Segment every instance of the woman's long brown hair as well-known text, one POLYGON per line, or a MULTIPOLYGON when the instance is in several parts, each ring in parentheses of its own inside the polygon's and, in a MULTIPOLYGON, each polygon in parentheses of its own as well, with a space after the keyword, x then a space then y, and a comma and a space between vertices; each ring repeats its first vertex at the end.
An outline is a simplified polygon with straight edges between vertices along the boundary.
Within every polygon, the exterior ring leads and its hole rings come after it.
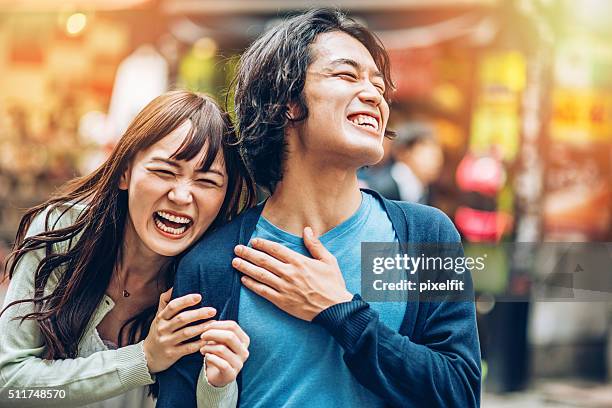
MULTIPOLYGON (((253 204, 255 199, 254 186, 239 155, 229 118, 210 97, 186 91, 173 91, 159 96, 147 105, 135 118, 106 161, 93 174, 71 180, 55 195, 47 201, 27 211, 21 220, 11 254, 6 263, 7 274, 11 279, 20 260, 30 251, 45 249, 45 255, 34 272, 34 297, 12 302, 3 309, 0 315, 10 306, 31 301, 34 305, 34 311, 21 317, 22 322, 26 319, 35 320, 40 328, 45 345, 44 359, 77 358, 78 344, 109 284, 115 263, 120 256, 128 207, 127 192, 118 188, 120 178, 136 154, 154 144, 189 119, 192 125, 189 133, 172 158, 179 160, 190 160, 207 148, 201 165, 203 169, 209 169, 218 154, 222 154, 228 177, 228 189, 219 213, 211 228, 232 218, 245 208, 253 204), (75 223, 63 229, 51 224, 51 214, 58 214, 55 224, 70 208, 78 203, 85 204, 75 223), (26 236, 33 219, 46 210, 45 231, 33 236, 26 236), (54 289, 45 296, 44 289, 52 273, 60 267, 64 268, 54 289), (64 243, 68 249, 61 253, 53 253, 53 244, 64 243)), ((152 305, 124 324, 118 337, 123 344, 123 330, 130 325, 126 343, 134 343, 146 337, 157 306, 152 305)), ((173 281, 173 268, 169 267, 164 275, 164 291, 173 281)))

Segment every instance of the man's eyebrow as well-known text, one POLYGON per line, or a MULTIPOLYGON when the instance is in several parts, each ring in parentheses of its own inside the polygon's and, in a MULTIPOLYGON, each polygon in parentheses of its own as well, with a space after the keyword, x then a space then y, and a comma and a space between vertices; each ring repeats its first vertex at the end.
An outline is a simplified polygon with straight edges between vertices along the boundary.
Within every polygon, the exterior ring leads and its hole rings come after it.
MULTIPOLYGON (((171 166, 174 168, 179 169, 180 165, 175 161, 160 157, 155 157, 150 160, 153 161, 157 161, 162 162, 171 166)), ((197 169, 196 168, 196 172, 201 173, 213 173, 218 175, 222 177, 224 177, 224 173, 216 169, 212 168, 207 169, 201 168, 197 169)))
MULTIPOLYGON (((360 64, 356 61, 352 59, 348 58, 341 58, 331 61, 329 65, 332 69, 339 65, 347 65, 351 66, 357 70, 358 71, 362 71, 363 69, 362 65, 360 64)), ((377 69, 373 70, 373 75, 377 77, 384 78, 383 74, 377 69)))

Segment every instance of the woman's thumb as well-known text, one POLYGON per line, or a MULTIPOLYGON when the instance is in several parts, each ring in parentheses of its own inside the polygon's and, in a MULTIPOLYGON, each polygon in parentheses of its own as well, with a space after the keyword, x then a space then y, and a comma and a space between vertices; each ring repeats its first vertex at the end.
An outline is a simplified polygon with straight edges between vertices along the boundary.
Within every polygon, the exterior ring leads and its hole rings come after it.
POLYGON ((167 290, 160 295, 159 309, 163 309, 169 302, 171 298, 173 289, 172 287, 167 290))

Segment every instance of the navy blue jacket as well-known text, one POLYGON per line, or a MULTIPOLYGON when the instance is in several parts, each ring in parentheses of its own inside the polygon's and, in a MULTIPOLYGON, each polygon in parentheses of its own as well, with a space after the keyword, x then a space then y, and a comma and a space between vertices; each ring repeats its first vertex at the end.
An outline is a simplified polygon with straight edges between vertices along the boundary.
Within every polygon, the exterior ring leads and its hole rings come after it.
MULTIPOLYGON (((312 322, 326 328, 344 350, 344 362, 359 382, 387 402, 387 406, 408 407, 476 407, 480 405, 481 372, 479 347, 474 302, 423 302, 409 301, 399 332, 392 330, 379 320, 379 315, 356 294, 352 301, 332 306, 318 315, 312 322)), ((231 267, 234 246, 240 243, 246 245, 254 231, 263 207, 259 205, 247 211, 230 223, 208 234, 185 255, 179 263, 172 296, 179 297, 191 293, 202 293, 203 305, 216 307, 219 320, 238 320, 241 282, 239 272, 231 267)), ((460 238, 452 222, 439 210, 422 205, 388 200, 374 192, 368 191, 381 201, 389 216, 400 242, 448 243, 459 242, 460 238)), ((202 355, 196 353, 184 357, 166 371, 158 375, 160 387, 157 408, 196 407, 195 391, 198 377, 203 364, 202 355)))

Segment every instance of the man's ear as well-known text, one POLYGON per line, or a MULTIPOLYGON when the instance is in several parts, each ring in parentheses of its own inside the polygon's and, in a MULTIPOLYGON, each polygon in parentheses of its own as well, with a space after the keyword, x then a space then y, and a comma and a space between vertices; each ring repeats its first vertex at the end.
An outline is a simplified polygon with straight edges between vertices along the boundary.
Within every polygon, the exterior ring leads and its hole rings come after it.
POLYGON ((131 170, 130 166, 127 166, 120 178, 118 186, 119 189, 127 191, 128 189, 130 178, 131 170))
POLYGON ((286 117, 291 121, 295 120, 295 118, 299 117, 299 110, 297 104, 294 102, 289 102, 287 106, 286 117))

